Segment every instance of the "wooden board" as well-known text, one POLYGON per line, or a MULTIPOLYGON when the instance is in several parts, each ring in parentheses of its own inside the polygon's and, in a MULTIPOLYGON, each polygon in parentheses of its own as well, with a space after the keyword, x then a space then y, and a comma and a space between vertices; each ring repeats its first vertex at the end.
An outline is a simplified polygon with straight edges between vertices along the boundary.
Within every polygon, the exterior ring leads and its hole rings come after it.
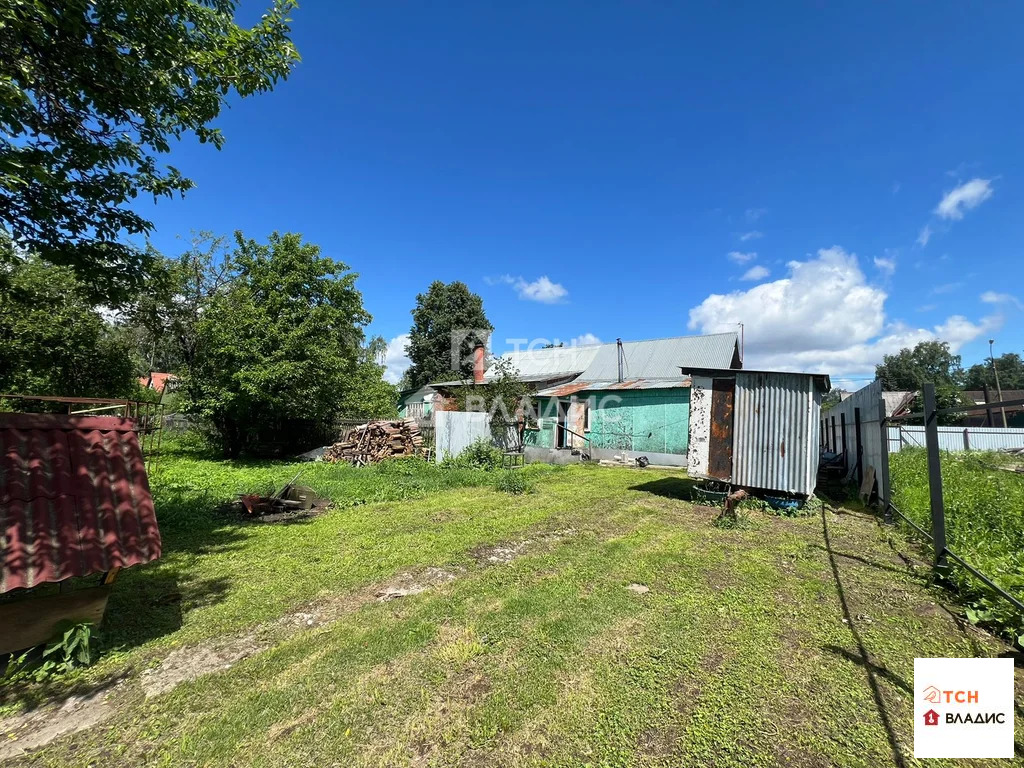
POLYGON ((733 438, 733 419, 735 379, 714 379, 712 389, 709 453, 707 474, 711 477, 726 481, 731 480, 732 470, 733 438))
POLYGON ((32 647, 53 640, 61 621, 89 622, 97 625, 101 623, 112 586, 99 586, 62 594, 43 597, 28 596, 19 600, 0 604, 0 653, 8 653, 32 647))

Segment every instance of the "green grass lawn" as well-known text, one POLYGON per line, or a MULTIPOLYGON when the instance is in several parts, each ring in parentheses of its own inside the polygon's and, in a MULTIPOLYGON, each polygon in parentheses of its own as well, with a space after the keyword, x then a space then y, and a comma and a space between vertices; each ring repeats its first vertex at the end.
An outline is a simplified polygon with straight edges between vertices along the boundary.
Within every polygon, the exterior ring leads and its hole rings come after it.
POLYGON ((214 514, 217 503, 256 484, 277 485, 295 473, 291 465, 238 465, 174 458, 153 478, 166 554, 160 563, 128 570, 118 582, 104 629, 105 657, 72 683, 80 691, 125 674, 111 718, 14 761, 34 765, 375 766, 912 765, 912 673, 914 656, 989 656, 1007 649, 960 618, 960 609, 927 584, 927 572, 905 539, 859 511, 837 510, 795 520, 753 513, 750 527, 723 531, 712 524, 716 512, 687 503, 689 481, 679 472, 577 466, 562 470, 536 469, 537 492, 515 497, 494 490, 495 473, 386 466, 365 470, 318 465, 302 481, 336 496, 340 506, 315 520, 285 525, 247 523, 214 514), (146 699, 144 671, 172 655, 199 657, 201 649, 251 641, 262 649, 230 666, 146 699), (394 584, 427 586, 424 592, 381 602, 375 597, 394 584))

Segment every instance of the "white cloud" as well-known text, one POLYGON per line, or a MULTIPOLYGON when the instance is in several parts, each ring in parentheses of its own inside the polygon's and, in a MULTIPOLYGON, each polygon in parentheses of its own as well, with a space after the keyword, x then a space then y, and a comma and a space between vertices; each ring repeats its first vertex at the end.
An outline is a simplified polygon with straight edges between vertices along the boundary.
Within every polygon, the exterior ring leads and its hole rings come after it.
POLYGON ((985 303, 994 304, 1009 304, 1019 309, 1024 309, 1024 304, 1016 297, 1007 293, 999 293, 992 291, 986 291, 979 296, 980 300, 985 303))
POLYGON ((835 245, 806 260, 789 262, 789 276, 729 294, 713 294, 689 311, 689 328, 704 333, 733 331, 739 322, 745 323, 746 367, 827 372, 838 380, 847 377, 870 377, 882 356, 927 339, 947 340, 954 349, 998 326, 1002 319, 995 315, 975 323, 957 315, 932 328, 912 328, 900 322, 888 322, 885 311, 886 291, 868 283, 855 255, 835 245))
POLYGON ((745 212, 745 216, 748 221, 753 222, 758 220, 767 212, 767 208, 748 208, 745 212))
POLYGON ((497 278, 484 278, 489 284, 502 283, 514 286, 520 299, 545 303, 558 303, 567 297, 569 292, 562 284, 551 281, 546 275, 542 276, 531 282, 520 276, 503 275, 497 278))
POLYGON ((410 334, 402 334, 389 341, 384 357, 385 370, 383 376, 385 380, 393 384, 398 383, 404 373, 411 365, 411 361, 408 355, 408 347, 410 340, 410 334))
POLYGON ((745 242, 763 237, 763 233, 757 230, 752 230, 747 232, 741 233, 738 237, 739 241, 745 242))
POLYGON ((761 280, 768 276, 770 272, 765 266, 757 265, 750 268, 740 279, 744 281, 756 281, 761 280))
POLYGON ((570 340, 570 346, 579 346, 600 344, 602 340, 594 334, 587 332, 570 340))
POLYGON ((877 269, 886 276, 891 276, 896 270, 896 262, 894 257, 874 257, 874 263, 877 269))
POLYGON ((973 209, 992 196, 991 180, 975 178, 958 186, 946 194, 936 208, 934 212, 941 217, 946 219, 959 220, 963 218, 965 211, 973 209))
POLYGON ((738 264, 743 264, 751 261, 757 258, 757 252, 748 252, 732 251, 727 254, 728 258, 738 264))
POLYGON ((930 225, 925 225, 920 231, 916 240, 917 244, 924 248, 928 243, 933 233, 932 229, 930 225))

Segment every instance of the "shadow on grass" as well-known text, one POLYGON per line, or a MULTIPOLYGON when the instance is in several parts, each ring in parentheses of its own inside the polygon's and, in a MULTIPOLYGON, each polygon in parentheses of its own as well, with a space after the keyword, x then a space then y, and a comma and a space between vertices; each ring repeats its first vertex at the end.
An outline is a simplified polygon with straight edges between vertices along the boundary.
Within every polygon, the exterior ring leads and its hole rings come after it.
POLYGON ((676 499, 688 501, 692 500, 692 489, 701 481, 691 478, 668 477, 647 482, 642 484, 631 486, 629 490, 639 491, 671 499, 676 499))
POLYGON ((824 541, 844 620, 852 634, 857 650, 856 654, 833 646, 826 646, 825 650, 833 653, 837 653, 862 667, 865 671, 879 718, 886 732, 895 765, 903 768, 907 763, 901 751, 878 679, 880 677, 894 683, 903 690, 912 691, 911 687, 903 680, 875 662, 866 647, 849 607, 837 560, 838 553, 833 548, 824 508, 821 513, 821 519, 824 541))

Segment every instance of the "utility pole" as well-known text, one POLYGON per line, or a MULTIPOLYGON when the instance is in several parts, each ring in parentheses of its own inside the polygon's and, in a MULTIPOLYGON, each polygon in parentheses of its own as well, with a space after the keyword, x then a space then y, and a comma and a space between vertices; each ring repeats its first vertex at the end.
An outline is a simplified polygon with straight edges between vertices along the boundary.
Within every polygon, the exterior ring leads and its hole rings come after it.
MULTIPOLYGON (((989 339, 990 349, 990 358, 994 374, 998 400, 1002 402, 1003 398, 993 349, 994 339, 989 339)), ((1000 406, 1003 428, 1007 429, 1007 422, 1005 410, 1002 406, 1000 406)))

